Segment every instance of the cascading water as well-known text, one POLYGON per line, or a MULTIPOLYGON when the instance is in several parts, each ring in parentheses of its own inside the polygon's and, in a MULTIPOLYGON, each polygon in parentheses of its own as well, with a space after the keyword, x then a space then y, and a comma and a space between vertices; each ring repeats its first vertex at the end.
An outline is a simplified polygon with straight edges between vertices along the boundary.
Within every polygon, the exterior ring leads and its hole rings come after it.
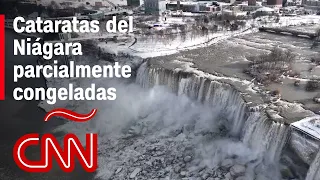
MULTIPOLYGON (((81 103, 72 102, 60 103, 60 107, 64 106, 79 112, 84 112, 97 107, 99 112, 93 121, 81 124, 70 122, 58 127, 55 131, 61 132, 75 133, 83 143, 86 132, 97 132, 99 141, 98 149, 99 166, 96 177, 102 179, 151 179, 155 178, 178 179, 187 177, 191 179, 200 177, 206 179, 210 177, 220 179, 237 178, 249 180, 261 177, 271 180, 280 179, 278 172, 273 171, 276 166, 269 167, 271 163, 276 163, 287 136, 287 128, 280 124, 271 122, 258 112, 249 112, 245 102, 237 91, 229 85, 194 75, 190 73, 159 68, 148 67, 148 63, 143 63, 137 71, 136 83, 126 82, 119 80, 91 79, 86 81, 82 79, 70 79, 80 87, 95 82, 97 86, 108 87, 115 87, 117 91, 117 99, 113 101, 88 101, 81 103)), ((58 80, 52 80, 48 86, 65 86, 58 80)), ((99 61, 91 64, 103 63, 99 61)))
POLYGON ((171 71, 166 69, 160 68, 148 68, 145 62, 139 69, 137 75, 136 82, 143 87, 148 88, 158 85, 165 85, 169 87, 172 91, 178 95, 186 94, 190 98, 198 101, 212 106, 221 110, 220 112, 226 117, 226 120, 231 121, 224 123, 227 125, 232 124, 230 128, 230 133, 235 136, 239 135, 241 131, 246 118, 246 105, 244 101, 241 97, 239 93, 233 88, 226 84, 220 83, 216 81, 211 81, 205 78, 200 77, 183 72, 179 71, 171 71))
POLYGON ((274 168, 268 168, 274 171, 272 174, 277 174, 280 176, 278 169, 278 163, 283 148, 287 141, 290 134, 290 129, 286 125, 279 123, 271 121, 263 115, 257 112, 253 112, 249 117, 244 126, 242 141, 249 147, 254 150, 254 156, 261 160, 265 164, 274 168))
POLYGON ((320 175, 320 151, 319 151, 310 166, 305 180, 315 180, 319 179, 320 175))
POLYGON ((260 153, 259 156, 265 156, 264 158, 272 162, 279 159, 281 154, 282 149, 288 139, 290 133, 289 128, 285 125, 270 120, 264 116, 259 113, 253 112, 249 117, 245 124, 243 136, 242 141, 248 145, 253 149, 255 149, 257 153, 260 153))
MULTIPOLYGON (((219 109, 220 116, 226 117, 225 125, 232 124, 232 125, 228 127, 231 135, 236 136, 242 135, 242 141, 249 147, 254 150, 252 155, 252 159, 258 158, 264 163, 268 165, 275 164, 280 158, 281 152, 290 134, 289 127, 283 124, 271 121, 264 115, 259 112, 248 112, 246 105, 244 101, 236 90, 228 85, 214 81, 209 80, 205 78, 179 71, 171 71, 166 69, 149 67, 145 62, 140 68, 137 75, 136 82, 140 84, 144 87, 151 87, 157 85, 166 85, 174 92, 179 95, 184 94, 191 98, 210 105, 216 109, 219 109)), ((274 171, 279 177, 279 173, 275 167, 274 171)))

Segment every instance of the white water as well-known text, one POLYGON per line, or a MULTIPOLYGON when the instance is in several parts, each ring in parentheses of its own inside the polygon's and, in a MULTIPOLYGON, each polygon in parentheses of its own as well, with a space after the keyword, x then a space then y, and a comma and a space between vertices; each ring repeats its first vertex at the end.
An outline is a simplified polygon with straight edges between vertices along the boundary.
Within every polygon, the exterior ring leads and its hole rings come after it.
MULTIPOLYGON (((270 120, 265 116, 258 112, 249 113, 245 103, 238 92, 228 85, 220 83, 216 81, 211 81, 205 78, 177 71, 171 71, 160 68, 149 68, 146 62, 140 68, 137 77, 136 82, 140 84, 144 87, 152 87, 156 85, 166 85, 174 92, 180 95, 184 94, 193 99, 210 105, 215 109, 219 109, 218 113, 227 120, 223 123, 229 128, 230 135, 235 136, 241 136, 242 142, 248 146, 253 154, 250 155, 252 159, 258 158, 264 164, 274 166, 270 169, 274 171, 269 173, 277 176, 270 176, 270 178, 274 179, 280 175, 277 168, 277 163, 280 158, 281 152, 289 136, 289 128, 283 124, 274 122, 270 120)), ((265 171, 267 169, 261 169, 261 171, 265 171)))
POLYGON ((280 159, 281 152, 284 146, 288 139, 290 133, 289 128, 282 124, 275 122, 271 121, 267 118, 256 112, 251 114, 245 124, 243 136, 242 141, 250 147, 250 148, 255 150, 256 155, 265 161, 265 163, 270 164, 280 159))
POLYGON ((316 156, 309 168, 307 175, 305 180, 318 180, 320 176, 320 170, 319 172, 320 162, 320 151, 319 151, 316 156))
MULTIPOLYGON (((97 173, 97 178, 108 179, 112 177, 118 179, 126 179, 134 167, 151 168, 149 174, 158 173, 164 169, 156 170, 147 165, 149 161, 153 161, 155 157, 146 154, 148 148, 156 146, 163 150, 164 154, 160 156, 166 160, 184 153, 183 149, 191 148, 195 158, 186 168, 191 171, 196 167, 205 167, 216 169, 224 159, 234 157, 235 164, 242 164, 247 166, 246 179, 254 179, 257 174, 273 180, 279 179, 279 171, 276 166, 287 135, 287 128, 282 125, 270 122, 258 112, 254 113, 248 111, 246 104, 242 99, 238 92, 228 85, 206 79, 181 72, 175 72, 158 68, 149 68, 145 62, 139 69, 137 74, 136 83, 129 83, 121 80, 91 79, 71 79, 62 81, 57 79, 50 81, 48 86, 58 87, 65 86, 71 81, 79 86, 84 86, 90 83, 96 83, 97 86, 117 88, 117 100, 110 101, 59 102, 57 106, 71 109, 77 112, 89 112, 93 107, 99 110, 97 116, 90 122, 81 124, 69 122, 59 127, 55 131, 74 133, 84 142, 86 133, 95 132, 99 133, 99 167, 97 173), (123 170, 116 176, 114 173, 120 166, 123 170), (160 87, 156 85, 164 85, 170 88, 160 87), (141 157, 142 164, 138 161, 141 157), (226 132, 223 127, 228 128, 226 132)), ((48 111, 54 107, 42 104, 42 107, 48 111)), ((167 168, 172 170, 174 165, 169 164, 167 168)), ((171 178, 176 179, 175 175, 171 173, 171 178)), ((145 179, 151 179, 151 176, 146 176, 145 179)), ((105 62, 94 62, 94 64, 105 62)))
POLYGON ((224 123, 230 128, 231 135, 238 136, 240 133, 245 120, 247 118, 245 114, 246 110, 246 106, 245 103, 238 92, 228 85, 220 83, 216 81, 211 81, 205 78, 197 76, 192 76, 189 74, 181 72, 175 72, 160 68, 148 68, 145 62, 140 68, 138 72, 136 82, 145 88, 152 87, 158 85, 165 85, 169 87, 175 94, 180 95, 185 94, 191 99, 213 106, 216 110, 217 108, 223 117, 228 121, 224 123), (231 126, 228 124, 231 123, 231 126))

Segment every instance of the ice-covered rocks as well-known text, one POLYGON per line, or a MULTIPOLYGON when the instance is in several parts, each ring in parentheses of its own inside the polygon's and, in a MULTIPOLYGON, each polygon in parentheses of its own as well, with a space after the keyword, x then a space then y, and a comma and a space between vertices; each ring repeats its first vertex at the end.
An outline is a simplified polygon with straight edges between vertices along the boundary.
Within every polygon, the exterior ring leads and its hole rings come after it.
POLYGON ((225 177, 226 180, 232 180, 233 179, 231 173, 230 172, 226 174, 225 177))
POLYGON ((258 174, 256 178, 256 180, 270 180, 270 179, 263 175, 259 174, 258 174))
POLYGON ((174 172, 178 174, 179 172, 180 174, 181 168, 179 165, 174 168, 174 172))
POLYGON ((244 174, 246 170, 245 166, 241 165, 237 165, 239 164, 232 166, 230 170, 230 172, 231 176, 236 177, 244 175, 244 174))
POLYGON ((234 165, 232 164, 234 164, 232 159, 226 159, 222 161, 221 166, 222 168, 227 169, 228 169, 234 165))
POLYGON ((190 156, 185 156, 184 158, 184 162, 187 163, 191 161, 192 159, 192 157, 190 156))
POLYGON ((115 174, 117 174, 121 172, 122 171, 122 167, 119 167, 115 172, 115 174))
POLYGON ((244 176, 240 176, 235 179, 236 180, 246 180, 248 179, 244 176))
POLYGON ((143 169, 139 168, 137 168, 130 174, 129 178, 132 179, 136 177, 138 173, 141 173, 139 172, 143 169))
POLYGON ((186 171, 181 171, 180 173, 180 177, 186 177, 188 174, 188 172, 186 171))

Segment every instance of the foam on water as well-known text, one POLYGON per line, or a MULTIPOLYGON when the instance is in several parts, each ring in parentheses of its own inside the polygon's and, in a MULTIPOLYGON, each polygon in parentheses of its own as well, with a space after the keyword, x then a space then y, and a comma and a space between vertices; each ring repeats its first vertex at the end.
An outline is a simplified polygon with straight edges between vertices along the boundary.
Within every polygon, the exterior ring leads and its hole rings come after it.
MULTIPOLYGON (((136 83, 117 79, 75 79, 63 80, 55 79, 48 82, 49 86, 57 87, 66 86, 70 81, 79 86, 83 86, 93 83, 98 87, 115 87, 117 91, 117 100, 109 101, 58 102, 59 107, 66 107, 77 112, 88 112, 93 108, 98 108, 98 113, 92 121, 85 123, 77 123, 69 122, 58 127, 55 131, 75 134, 85 143, 85 134, 91 132, 97 132, 99 141, 98 149, 99 166, 96 177, 103 179, 115 178, 120 179, 126 179, 135 168, 139 167, 144 170, 138 178, 148 179, 159 177, 159 173, 164 173, 163 176, 175 179, 180 177, 172 171, 181 157, 191 153, 193 160, 184 167, 195 178, 200 172, 199 168, 206 168, 211 171, 217 170, 225 159, 232 159, 235 164, 247 166, 245 175, 246 179, 254 179, 258 174, 274 180, 279 178, 279 172, 276 165, 286 138, 287 132, 284 126, 267 121, 259 112, 253 113, 249 111, 239 93, 230 86, 225 84, 181 72, 176 72, 158 68, 150 68, 145 63, 139 69, 137 74, 136 83), (156 166, 152 163, 162 161, 165 166, 156 166), (151 154, 150 149, 156 149, 151 154), (116 174, 118 170, 122 172, 116 174)), ((42 103, 41 106, 47 110, 55 108, 42 103)), ((104 62, 91 62, 93 64, 104 62)))

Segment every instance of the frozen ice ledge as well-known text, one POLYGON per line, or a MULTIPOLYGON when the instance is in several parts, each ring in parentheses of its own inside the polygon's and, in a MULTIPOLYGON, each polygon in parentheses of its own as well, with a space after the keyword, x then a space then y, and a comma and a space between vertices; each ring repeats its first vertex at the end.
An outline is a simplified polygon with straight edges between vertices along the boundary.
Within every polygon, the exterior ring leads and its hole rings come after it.
MULTIPOLYGON (((162 85, 166 86, 178 95, 185 95, 194 100, 210 105, 215 108, 220 108, 221 116, 225 118, 225 126, 229 129, 230 135, 240 139, 244 143, 266 158, 273 161, 281 160, 291 168, 292 172, 297 172, 296 176, 298 176, 302 179, 309 178, 308 180, 313 180, 312 176, 318 172, 320 161, 318 152, 319 148, 319 136, 308 132, 297 125, 313 118, 294 123, 291 126, 291 121, 277 115, 271 114, 264 101, 255 94, 246 92, 233 81, 226 82, 218 78, 210 78, 210 76, 203 76, 193 72, 177 68, 170 68, 163 66, 157 62, 147 61, 140 66, 137 73, 136 82, 146 89, 158 85, 162 85)), ((311 116, 314 114, 307 111, 299 111, 301 116, 311 116)), ((320 132, 318 126, 314 131, 320 132)))

